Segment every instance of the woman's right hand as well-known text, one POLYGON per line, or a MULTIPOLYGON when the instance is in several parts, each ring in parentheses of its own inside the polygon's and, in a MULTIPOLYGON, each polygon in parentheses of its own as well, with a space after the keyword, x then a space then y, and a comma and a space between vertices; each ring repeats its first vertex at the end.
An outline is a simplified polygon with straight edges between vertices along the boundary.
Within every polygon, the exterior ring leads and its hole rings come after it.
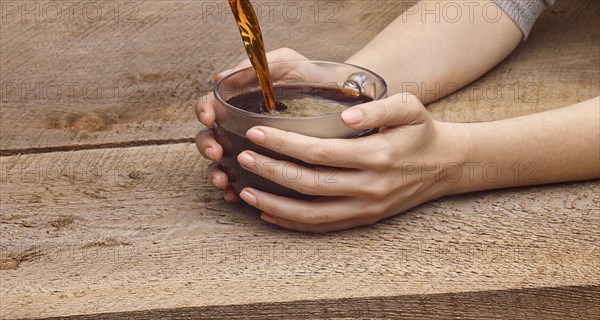
MULTIPOLYGON (((197 147, 201 155, 205 158, 213 161, 209 168, 209 173, 208 178, 214 186, 224 190, 224 199, 231 202, 239 200, 239 196, 229 184, 228 177, 220 167, 219 163, 223 155, 223 147, 216 141, 214 129, 215 119, 215 105, 217 102, 212 92, 200 98, 195 110, 198 120, 206 127, 197 134, 196 141, 197 147)), ((307 58, 292 49, 286 48, 281 48, 267 53, 267 58, 269 62, 293 60, 308 60, 307 58)), ((216 83, 221 79, 234 72, 251 66, 250 60, 246 59, 231 69, 224 71, 216 76, 213 81, 216 83)), ((275 74, 275 69, 270 71, 275 74)))

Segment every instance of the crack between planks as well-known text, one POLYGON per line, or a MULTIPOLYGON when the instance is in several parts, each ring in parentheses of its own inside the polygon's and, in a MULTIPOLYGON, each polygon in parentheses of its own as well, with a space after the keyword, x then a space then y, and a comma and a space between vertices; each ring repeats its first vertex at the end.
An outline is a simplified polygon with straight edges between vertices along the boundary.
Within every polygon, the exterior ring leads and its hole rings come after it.
POLYGON ((11 150, 0 150, 0 156, 13 156, 27 154, 36 154, 74 151, 89 150, 102 149, 127 148, 145 146, 164 145, 184 143, 195 143, 195 138, 182 138, 178 139, 169 139, 147 140, 138 140, 119 142, 113 142, 94 144, 68 145, 62 146, 40 147, 26 148, 11 150))
POLYGON ((454 314, 454 318, 469 319, 490 318, 501 310, 512 310, 507 318, 530 319, 532 314, 537 314, 538 318, 561 319, 580 318, 585 314, 595 317, 599 310, 593 306, 600 288, 596 283, 591 285, 526 288, 422 294, 315 299, 288 301, 257 302, 242 304, 195 306, 99 313, 80 314, 65 316, 37 318, 46 320, 65 319, 81 320, 104 319, 108 320, 117 319, 213 319, 217 318, 232 319, 295 319, 310 318, 317 319, 346 318, 350 319, 379 318, 447 319, 449 313, 454 314), (559 304, 552 308, 552 304, 564 299, 564 305, 559 304))

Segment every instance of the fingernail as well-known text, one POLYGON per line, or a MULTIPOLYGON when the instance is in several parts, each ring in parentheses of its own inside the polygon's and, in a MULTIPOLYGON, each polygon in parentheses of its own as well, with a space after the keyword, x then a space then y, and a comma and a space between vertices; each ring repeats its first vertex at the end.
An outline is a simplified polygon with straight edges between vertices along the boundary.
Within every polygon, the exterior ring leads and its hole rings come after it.
POLYGON ((255 160, 251 155, 246 152, 242 152, 238 157, 238 161, 242 166, 246 167, 250 167, 254 164, 255 160))
POLYGON ((217 75, 217 78, 221 78, 224 77, 230 73, 232 73, 230 72, 234 69, 228 69, 222 72, 217 75))
POLYGON ((203 111, 201 112, 200 113, 200 122, 205 125, 206 125, 205 120, 205 112, 203 111))
POLYGON ((255 196, 248 191, 247 190, 243 190, 240 194, 240 198, 244 200, 247 203, 253 206, 256 206, 257 202, 257 200, 255 196))
POLYGON ((275 224, 277 223, 276 219, 272 216, 268 214, 264 213, 262 213, 260 217, 263 220, 270 223, 275 224))
POLYGON ((356 124, 362 121, 363 119, 363 115, 360 109, 348 109, 341 113, 342 118, 346 124, 356 124))
POLYGON ((206 152, 206 154, 210 160, 214 160, 213 155, 212 156, 213 149, 211 148, 207 148, 205 154, 206 152))
POLYGON ((256 143, 260 143, 264 142, 265 138, 265 136, 264 132, 258 129, 253 128, 249 130, 248 130, 246 134, 247 138, 256 143))

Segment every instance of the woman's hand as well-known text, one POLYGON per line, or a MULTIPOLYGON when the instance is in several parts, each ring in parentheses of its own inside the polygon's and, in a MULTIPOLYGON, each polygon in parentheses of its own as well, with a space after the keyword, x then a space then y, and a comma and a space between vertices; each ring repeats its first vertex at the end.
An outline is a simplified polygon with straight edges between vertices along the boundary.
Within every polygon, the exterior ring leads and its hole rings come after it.
MULTIPOLYGON (((213 185, 224 190, 224 198, 228 201, 238 201, 239 197, 229 185, 227 175, 219 168, 219 162, 223 155, 223 151, 222 146, 217 143, 214 134, 215 114, 214 107, 217 102, 212 93, 211 93, 200 98, 195 110, 198 119, 206 128, 199 132, 196 138, 196 144, 198 149, 203 157, 213 161, 209 168, 209 178, 213 185)), ((268 62, 294 60, 308 60, 308 59, 292 49, 282 48, 267 53, 268 62)), ((246 59, 233 68, 225 71, 221 73, 214 78, 215 83, 229 74, 241 69, 247 68, 251 66, 250 61, 246 59)), ((285 80, 288 78, 295 78, 299 76, 294 74, 288 70, 275 70, 270 70, 276 80, 285 80)))
POLYGON ((317 166, 310 168, 283 161, 275 160, 248 150, 239 154, 238 161, 245 169, 303 194, 323 196, 314 200, 299 200, 273 195, 251 188, 245 188, 240 195, 243 200, 262 211, 261 219, 288 229, 321 233, 372 224, 380 220, 397 214, 427 201, 453 192, 457 175, 468 158, 470 150, 470 139, 461 124, 446 123, 434 121, 418 99, 411 94, 399 94, 386 99, 356 106, 342 112, 342 118, 347 126, 359 130, 380 128, 378 133, 354 139, 319 139, 267 127, 256 127, 249 130, 246 135, 252 142, 277 152, 317 166))

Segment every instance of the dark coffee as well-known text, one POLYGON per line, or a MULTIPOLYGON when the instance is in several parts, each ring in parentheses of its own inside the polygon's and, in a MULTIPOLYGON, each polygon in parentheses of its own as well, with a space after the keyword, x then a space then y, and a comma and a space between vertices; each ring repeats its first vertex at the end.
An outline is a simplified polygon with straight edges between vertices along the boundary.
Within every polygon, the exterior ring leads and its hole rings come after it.
MULTIPOLYGON (((374 100, 366 95, 360 95, 343 88, 324 85, 313 86, 301 85, 282 85, 275 88, 275 98, 280 109, 274 113, 264 112, 264 99, 260 90, 252 91, 244 93, 227 100, 229 104, 249 112, 286 117, 300 117, 338 114, 349 107, 374 100)), ((297 198, 311 198, 292 190, 284 187, 245 170, 237 163, 237 157, 243 150, 251 150, 275 159, 289 161, 307 167, 313 166, 303 162, 274 152, 250 142, 245 136, 241 136, 227 130, 223 126, 218 126, 216 136, 218 141, 223 147, 224 153, 221 165, 235 189, 238 193, 245 187, 251 186, 270 193, 297 198)), ((294 168, 288 168, 287 172, 291 175, 301 174, 294 168)), ((266 166, 258 165, 265 171, 266 166)))
POLYGON ((327 115, 340 113, 347 108, 355 105, 372 101, 372 98, 359 94, 351 89, 328 85, 299 85, 289 84, 287 85, 278 85, 275 92, 276 110, 270 113, 265 111, 264 99, 261 91, 257 90, 244 93, 227 100, 229 104, 241 109, 255 113, 266 114, 289 117, 305 117, 327 115))

